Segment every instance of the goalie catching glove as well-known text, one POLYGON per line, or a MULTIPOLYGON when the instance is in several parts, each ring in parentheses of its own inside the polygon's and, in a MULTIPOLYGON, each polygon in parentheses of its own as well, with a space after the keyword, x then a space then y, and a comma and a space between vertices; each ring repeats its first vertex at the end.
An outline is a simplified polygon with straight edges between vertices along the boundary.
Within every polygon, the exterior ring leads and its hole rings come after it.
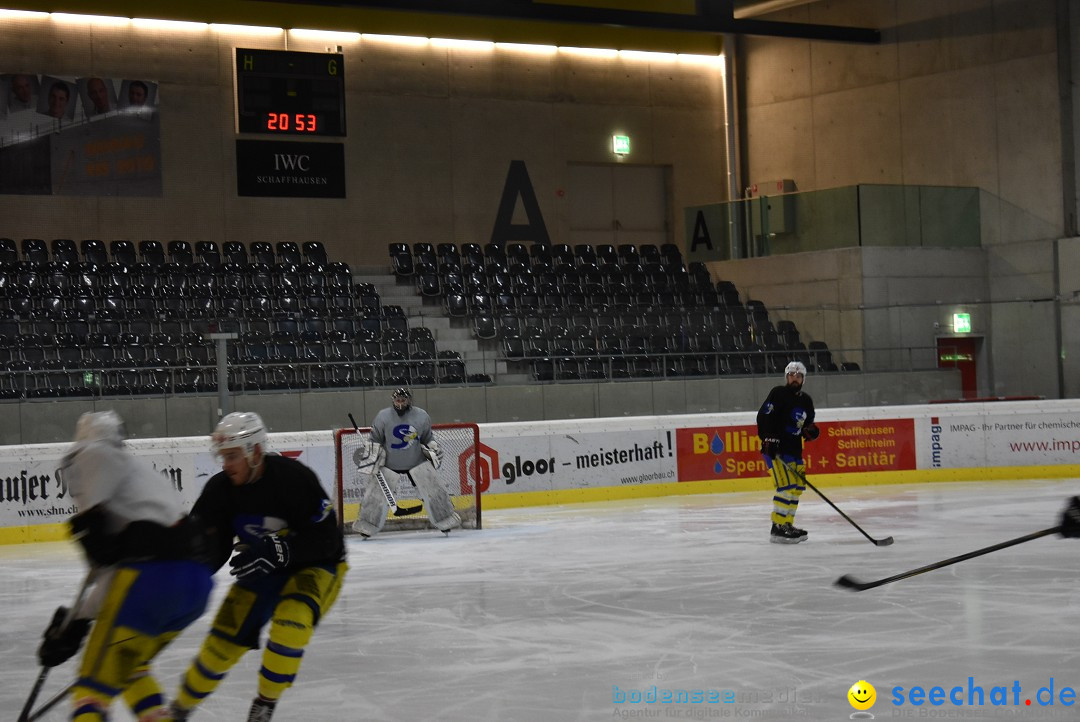
POLYGON ((240 580, 258 578, 270 573, 282 570, 288 566, 290 555, 288 543, 282 538, 272 533, 258 538, 252 545, 242 545, 238 547, 238 553, 232 557, 230 563, 231 569, 230 573, 240 580))
POLYGON ((803 438, 809 441, 815 441, 818 437, 820 432, 818 426, 812 422, 803 427, 802 432, 803 438))
POLYGON ((43 639, 38 651, 38 658, 43 667, 55 667, 65 662, 77 653, 90 628, 91 620, 87 619, 72 619, 65 627, 64 622, 68 615, 69 611, 67 607, 61 606, 56 609, 53 617, 44 634, 43 639))
POLYGON ((441 466, 443 455, 441 448, 437 441, 433 440, 427 444, 421 446, 422 451, 430 462, 433 468, 437 470, 441 466))

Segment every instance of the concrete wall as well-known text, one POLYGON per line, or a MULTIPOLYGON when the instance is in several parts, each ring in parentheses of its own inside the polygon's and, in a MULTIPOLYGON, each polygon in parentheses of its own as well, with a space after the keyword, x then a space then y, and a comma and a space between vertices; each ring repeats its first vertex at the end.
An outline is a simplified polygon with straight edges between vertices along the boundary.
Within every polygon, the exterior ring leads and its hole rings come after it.
MULTIPOLYGON (((510 161, 525 161, 551 241, 562 242, 568 231, 567 173, 570 163, 615 164, 610 135, 617 131, 631 136, 632 154, 621 162, 670 167, 672 209, 725 195, 721 64, 628 55, 598 57, 568 52, 539 53, 504 47, 467 48, 409 44, 368 38, 341 38, 347 88, 346 199, 293 200, 236 196, 234 94, 234 47, 326 52, 329 41, 287 34, 255 35, 209 28, 158 29, 33 18, 6 18, 0 25, 0 72, 26 71, 76 76, 135 77, 159 80, 164 194, 161 198, 0 197, 0 235, 15 237, 187 240, 322 240, 334 258, 357 266, 387 263, 387 242, 485 242, 490 239, 510 161)), ((680 215, 670 239, 682 238, 680 215)))
POLYGON ((1075 380, 1079 339, 1077 308, 1080 238, 994 245, 985 249, 883 248, 855 248, 740 260, 715 264, 717 275, 735 282, 746 298, 764 301, 773 320, 794 320, 805 342, 823 340, 844 360, 860 362, 866 370, 934 368, 934 348, 938 338, 952 337, 952 314, 965 311, 971 315, 972 335, 983 339, 978 361, 979 395, 1074 398, 1080 390, 1075 380))
POLYGON ((876 46, 755 37, 741 38, 741 79, 745 98, 747 181, 792 177, 801 191, 869 183, 979 187, 992 197, 982 204, 985 243, 1005 243, 1063 236, 1061 111, 1058 90, 1055 0, 970 0, 942 3, 931 0, 837 0, 807 4, 761 18, 881 27, 884 41, 876 46))
MULTIPOLYGON (((765 264, 721 264, 719 273, 768 305, 839 304, 835 311, 791 311, 796 321, 835 347, 932 347, 937 336, 947 335, 953 311, 971 312, 975 335, 984 337, 979 393, 998 395, 1076 395, 1077 385, 1059 372, 1060 353, 1075 346, 1075 309, 1067 304, 1059 311, 1055 277, 1075 256, 1071 248, 1058 251, 1055 240, 1066 233, 1062 175, 1074 166, 1061 132, 1073 133, 1059 95, 1057 11, 1066 4, 1047 0, 970 0, 942 3, 925 0, 838 0, 811 3, 763 17, 772 20, 827 22, 882 28, 884 40, 879 47, 753 37, 740 39, 740 82, 744 92, 746 181, 792 177, 801 191, 871 183, 978 187, 983 253, 926 254, 924 249, 863 249, 860 267, 847 266, 842 275, 833 254, 796 254, 795 260, 765 259, 765 264), (784 279, 811 284, 782 289, 784 279)), ((867 368, 890 368, 892 359, 867 352, 867 368)))
MULTIPOLYGON (((436 423, 469 422, 480 423, 756 411, 772 387, 782 382, 780 377, 744 377, 677 380, 652 382, 569 383, 461 388, 414 389, 414 402, 428 411, 436 423)), ((86 411, 114 409, 123 417, 133 438, 179 437, 209 434, 218 419, 218 398, 215 394, 153 398, 32 401, 0 404, 0 445, 69 442, 78 416, 86 411)), ((350 412, 362 426, 368 424, 379 410, 389 405, 389 389, 302 393, 278 392, 231 396, 229 409, 259 412, 273 432, 313 431, 348 427, 350 412)), ((961 397, 958 371, 934 371, 886 374, 812 374, 805 385, 818 408, 913 404, 961 397)))
POLYGON ((851 248, 717 263, 718 276, 733 280, 746 298, 763 301, 770 310, 771 320, 794 320, 804 342, 825 341, 843 361, 855 361, 872 371, 924 369, 937 366, 933 349, 937 335, 945 335, 951 326, 951 313, 962 309, 972 313, 974 335, 991 334, 989 302, 985 254, 980 249, 900 248, 851 248))

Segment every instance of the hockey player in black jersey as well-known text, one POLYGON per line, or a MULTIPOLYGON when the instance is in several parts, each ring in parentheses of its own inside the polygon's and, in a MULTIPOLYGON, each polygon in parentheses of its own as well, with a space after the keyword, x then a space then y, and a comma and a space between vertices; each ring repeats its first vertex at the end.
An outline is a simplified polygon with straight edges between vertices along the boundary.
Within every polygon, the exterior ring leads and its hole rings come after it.
POLYGON ((763 456, 772 473, 775 487, 770 538, 771 542, 792 544, 804 541, 809 537, 806 531, 793 527, 800 496, 806 488, 798 474, 805 474, 805 465, 802 457, 803 439, 811 441, 818 437, 813 400, 802 389, 807 370, 801 362, 793 361, 785 369, 785 385, 773 387, 757 415, 758 436, 761 440, 763 456), (792 473, 792 467, 799 473, 792 473))
POLYGON ((211 437, 212 450, 221 460, 223 470, 209 479, 192 511, 221 540, 214 560, 217 569, 229 561, 236 580, 225 598, 205 642, 186 673, 170 711, 176 720, 187 720, 194 707, 214 691, 229 670, 248 650, 258 648, 261 629, 271 623, 258 678, 258 693, 249 712, 248 722, 269 722, 278 699, 295 680, 306 647, 318 623, 334 604, 347 569, 344 544, 332 505, 314 473, 299 461, 266 453, 267 432, 259 415, 240 411, 223 417, 211 437), (239 542, 231 559, 234 537, 239 542))

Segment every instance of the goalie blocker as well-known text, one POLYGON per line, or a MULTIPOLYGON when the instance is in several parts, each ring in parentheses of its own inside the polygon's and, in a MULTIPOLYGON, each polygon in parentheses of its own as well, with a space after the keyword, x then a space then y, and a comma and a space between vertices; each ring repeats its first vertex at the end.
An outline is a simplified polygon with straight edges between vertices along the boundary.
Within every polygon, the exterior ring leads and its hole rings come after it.
MULTIPOLYGON (((437 469, 431 469, 432 480, 446 490, 455 511, 461 519, 463 528, 481 529, 481 458, 478 426, 474 424, 437 424, 432 426, 433 437, 441 450, 442 460, 437 469)), ((354 459, 369 441, 370 426, 357 429, 340 429, 335 432, 336 477, 337 506, 339 525, 346 534, 353 534, 353 524, 359 517, 366 476, 357 466, 354 459)), ((418 489, 413 486, 407 475, 385 474, 398 507, 412 507, 422 504, 418 489)), ((418 513, 405 516, 388 515, 382 531, 431 529, 433 525, 426 509, 421 509, 418 513)))

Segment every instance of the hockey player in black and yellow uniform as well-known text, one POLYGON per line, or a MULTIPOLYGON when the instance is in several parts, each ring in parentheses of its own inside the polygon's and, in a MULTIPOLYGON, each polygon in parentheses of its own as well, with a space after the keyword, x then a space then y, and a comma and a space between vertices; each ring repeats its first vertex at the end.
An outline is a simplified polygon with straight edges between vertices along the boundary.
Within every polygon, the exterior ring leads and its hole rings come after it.
POLYGON ((306 647, 317 624, 334 604, 347 569, 344 544, 332 505, 314 473, 299 461, 266 453, 266 428, 257 414, 240 411, 223 417, 211 437, 212 450, 221 458, 223 471, 209 479, 192 511, 221 541, 215 561, 220 568, 232 553, 234 536, 240 542, 230 564, 236 580, 225 598, 205 642, 186 673, 170 711, 176 720, 187 720, 194 707, 214 691, 231 667, 250 649, 258 648, 261 629, 271 623, 258 678, 258 693, 249 712, 249 722, 268 722, 280 697, 296 678, 306 647))
POLYGON ((811 397, 802 390, 807 368, 801 362, 793 361, 785 367, 785 385, 773 387, 757 415, 758 433, 766 463, 772 472, 775 488, 770 536, 770 542, 792 544, 805 541, 808 536, 807 532, 794 526, 794 519, 801 494, 805 491, 805 485, 799 475, 806 473, 803 458, 803 439, 813 441, 819 436, 818 428, 814 422, 815 410, 811 397))

